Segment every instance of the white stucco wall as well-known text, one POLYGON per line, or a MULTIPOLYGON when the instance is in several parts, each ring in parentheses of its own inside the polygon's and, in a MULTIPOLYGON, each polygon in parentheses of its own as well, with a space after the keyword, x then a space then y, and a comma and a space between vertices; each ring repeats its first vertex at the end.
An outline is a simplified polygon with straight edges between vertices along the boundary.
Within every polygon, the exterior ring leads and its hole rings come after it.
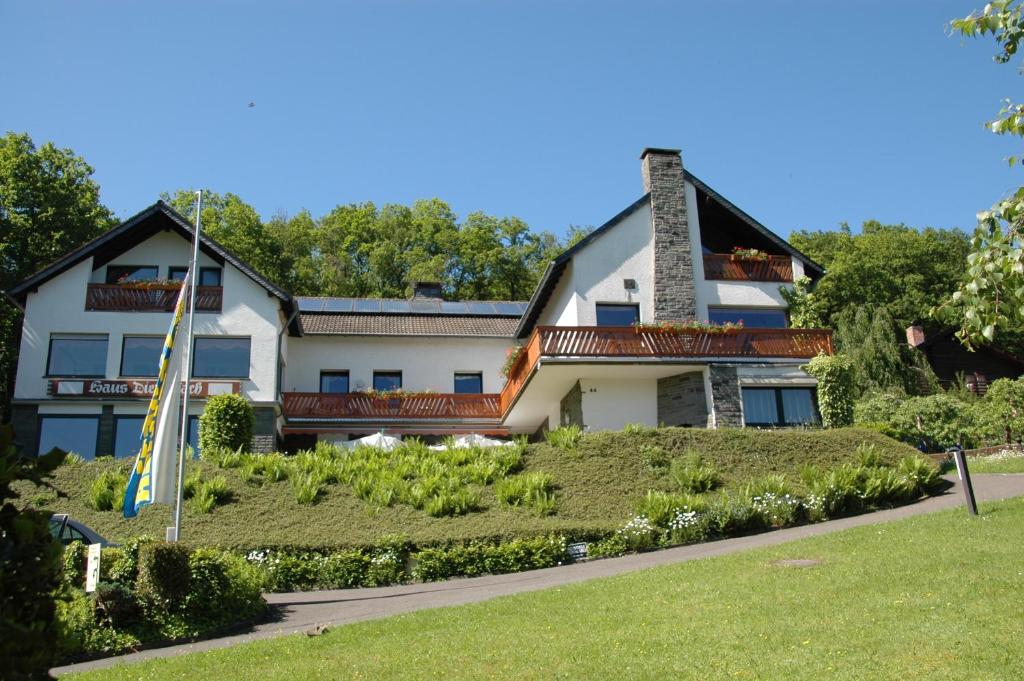
POLYGON ((651 426, 657 426, 657 379, 580 379, 583 421, 588 431, 609 430, 621 430, 626 424, 639 423, 651 426))
MULTIPOLYGON (((165 335, 172 313, 150 312, 102 312, 85 310, 87 284, 93 280, 92 259, 87 259, 41 286, 37 292, 28 294, 15 392, 15 399, 46 399, 46 365, 51 334, 102 334, 108 336, 106 378, 114 379, 119 377, 123 335, 165 335)), ((275 398, 277 332, 282 326, 279 301, 240 271, 226 263, 223 274, 223 303, 221 313, 196 313, 194 331, 196 336, 231 336, 251 338, 249 379, 242 382, 243 394, 253 402, 271 403, 275 398)), ((160 276, 165 278, 167 265, 188 264, 190 243, 174 233, 160 233, 113 262, 135 265, 160 264, 160 276)), ((104 270, 100 267, 98 280, 103 281, 104 270)), ((214 266, 214 262, 206 258, 207 265, 214 266)))
MULTIPOLYGON (((126 251, 92 273, 89 280, 93 283, 106 283, 106 267, 122 265, 137 266, 145 265, 159 267, 158 278, 169 279, 168 267, 187 267, 191 256, 190 243, 186 241, 176 232, 159 232, 133 248, 126 251)), ((215 261, 200 250, 200 267, 220 267, 215 261)))
POLYGON ((494 338, 406 337, 375 336, 306 336, 290 338, 285 392, 319 392, 320 371, 348 370, 350 390, 354 392, 372 388, 374 371, 402 371, 403 389, 413 391, 429 390, 440 393, 454 393, 454 373, 459 372, 482 372, 483 393, 499 393, 506 381, 500 372, 508 351, 513 345, 512 339, 494 338))
POLYGON ((538 317, 538 325, 591 326, 596 324, 596 303, 639 303, 641 321, 651 320, 653 312, 653 239, 650 206, 644 205, 579 251, 564 272, 547 304, 538 317), (633 279, 638 283, 635 290, 626 290, 623 285, 623 279, 633 279))

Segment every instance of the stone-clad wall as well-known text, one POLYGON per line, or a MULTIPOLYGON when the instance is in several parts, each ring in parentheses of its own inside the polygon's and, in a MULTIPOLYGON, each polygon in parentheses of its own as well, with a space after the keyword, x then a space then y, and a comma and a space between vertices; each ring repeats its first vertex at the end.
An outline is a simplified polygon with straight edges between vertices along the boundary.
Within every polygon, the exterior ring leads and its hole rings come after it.
POLYGON ((644 188, 650 195, 654 240, 654 321, 673 321, 696 319, 696 298, 682 161, 678 150, 645 149, 641 157, 644 188))
POLYGON ((715 428, 742 427, 742 403, 737 371, 736 367, 710 365, 709 373, 715 416, 715 428))
POLYGON ((702 372, 691 372, 659 379, 657 383, 657 408, 659 425, 676 426, 706 427, 708 420, 707 405, 702 372))
POLYGON ((580 383, 577 381, 573 387, 561 400, 560 404, 561 426, 576 425, 584 428, 582 406, 582 391, 580 383))

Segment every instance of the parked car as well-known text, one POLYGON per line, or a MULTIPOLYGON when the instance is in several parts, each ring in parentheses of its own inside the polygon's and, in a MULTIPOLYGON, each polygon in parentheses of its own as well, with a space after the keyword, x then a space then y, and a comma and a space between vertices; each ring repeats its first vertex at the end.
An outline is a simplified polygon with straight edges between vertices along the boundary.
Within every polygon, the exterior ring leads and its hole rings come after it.
POLYGON ((66 514, 53 514, 49 520, 52 535, 66 545, 74 541, 80 541, 87 545, 97 543, 104 547, 115 545, 109 542, 98 533, 84 524, 71 518, 66 514))

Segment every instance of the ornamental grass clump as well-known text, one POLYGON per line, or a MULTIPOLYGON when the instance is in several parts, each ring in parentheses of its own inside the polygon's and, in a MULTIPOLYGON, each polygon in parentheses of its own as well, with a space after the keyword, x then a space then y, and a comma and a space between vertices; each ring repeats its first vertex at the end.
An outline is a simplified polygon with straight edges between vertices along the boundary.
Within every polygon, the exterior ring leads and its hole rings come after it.
POLYGON ((495 493, 500 502, 506 505, 514 507, 528 507, 541 516, 553 514, 557 504, 554 492, 554 480, 551 475, 543 472, 532 472, 504 479, 495 485, 495 493))
POLYGON ((128 481, 128 476, 120 470, 108 470, 102 472, 92 483, 87 501, 88 505, 95 510, 102 511, 121 510, 128 481))
POLYGON ((721 478, 716 469, 712 466, 704 464, 701 454, 695 450, 689 449, 684 452, 683 456, 672 460, 668 473, 669 478, 673 485, 678 491, 686 493, 703 493, 714 489, 721 484, 721 478))
POLYGON ((544 435, 549 444, 564 451, 573 451, 581 441, 583 436, 582 428, 576 424, 572 424, 549 431, 544 435))

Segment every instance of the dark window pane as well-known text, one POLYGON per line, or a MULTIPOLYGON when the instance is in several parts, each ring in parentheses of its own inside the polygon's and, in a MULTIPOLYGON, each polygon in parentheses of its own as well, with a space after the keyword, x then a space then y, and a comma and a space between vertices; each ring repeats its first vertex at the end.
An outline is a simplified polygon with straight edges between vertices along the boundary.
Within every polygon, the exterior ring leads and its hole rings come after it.
POLYGON ((123 340, 123 348, 120 375, 131 377, 154 377, 158 375, 159 363, 165 339, 164 337, 141 337, 125 336, 123 340))
POLYGON ((199 285, 202 286, 222 286, 222 272, 220 268, 200 268, 199 285))
POLYGON ((320 378, 320 393, 349 393, 349 375, 347 371, 345 372, 322 372, 320 378))
POLYGON ((183 281, 187 274, 188 268, 181 266, 169 267, 169 279, 173 281, 183 281))
POLYGON ((742 322, 745 328, 787 328, 787 322, 786 312, 782 310, 773 310, 733 308, 709 308, 709 322, 720 324, 729 322, 733 323, 742 322))
POLYGON ((48 374, 52 376, 66 376, 101 377, 106 376, 107 338, 99 336, 92 337, 62 338, 52 338, 50 344, 50 354, 48 364, 48 374))
POLYGON ((150 281, 158 278, 158 268, 155 266, 117 266, 111 265, 107 267, 106 279, 106 283, 110 284, 125 283, 141 281, 150 281))
POLYGON ((787 425, 793 425, 814 424, 818 423, 818 416, 815 407, 813 390, 809 388, 789 388, 780 390, 782 398, 784 421, 787 425))
POLYGON ((43 416, 40 420, 40 433, 38 453, 45 454, 55 447, 69 452, 73 452, 86 459, 95 459, 99 422, 99 418, 91 416, 75 417, 53 417, 43 416))
POLYGON ((116 417, 115 422, 115 435, 114 454, 115 458, 130 457, 136 456, 141 446, 141 433, 144 417, 116 417))
POLYGON ((193 458, 199 458, 200 454, 198 430, 199 430, 199 416, 189 416, 188 444, 191 448, 193 458))
POLYGON ((482 393, 482 373, 455 373, 455 394, 478 394, 482 393))
POLYGON ((778 421, 778 415, 775 389, 743 388, 742 393, 744 421, 747 425, 776 425, 778 421))
POLYGON ((639 305, 605 304, 597 304, 596 309, 596 314, 597 326, 632 326, 639 322, 639 305))
POLYGON ((250 338, 196 338, 194 347, 193 376, 205 378, 248 378, 250 362, 250 338))
POLYGON ((401 389, 402 385, 402 376, 401 372, 374 372, 373 379, 373 389, 376 391, 392 391, 401 389))

